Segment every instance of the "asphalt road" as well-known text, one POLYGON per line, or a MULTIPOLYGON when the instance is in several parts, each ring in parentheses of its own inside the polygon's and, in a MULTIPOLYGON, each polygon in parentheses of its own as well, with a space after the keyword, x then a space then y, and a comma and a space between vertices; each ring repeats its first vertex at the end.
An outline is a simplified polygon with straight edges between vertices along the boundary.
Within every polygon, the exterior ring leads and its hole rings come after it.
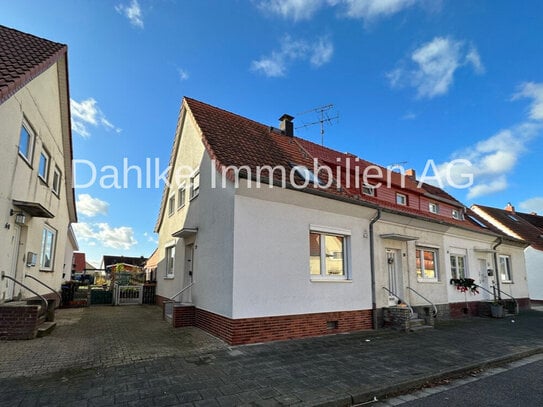
MULTIPOLYGON (((511 407, 518 406, 527 407, 543 406, 543 360, 540 360, 507 370, 503 372, 491 375, 457 387, 401 404, 402 407, 468 406, 503 406, 511 407)), ((393 399, 386 404, 396 404, 393 399)))

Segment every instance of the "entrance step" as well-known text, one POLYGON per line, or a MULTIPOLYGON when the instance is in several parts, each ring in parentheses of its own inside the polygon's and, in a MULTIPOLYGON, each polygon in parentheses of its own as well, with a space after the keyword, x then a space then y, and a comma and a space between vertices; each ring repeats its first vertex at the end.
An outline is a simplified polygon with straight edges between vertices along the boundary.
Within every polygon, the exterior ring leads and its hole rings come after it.
POLYGON ((413 331, 431 328, 434 328, 430 325, 425 325, 425 320, 421 318, 416 318, 414 319, 410 319, 409 322, 409 331, 413 331))
POLYGON ((42 337, 48 335, 53 331, 56 326, 56 322, 48 321, 49 322, 44 322, 39 325, 37 331, 37 337, 42 337))
POLYGON ((420 325, 418 326, 410 327, 409 331, 412 332, 429 329, 433 329, 433 326, 429 325, 420 325))

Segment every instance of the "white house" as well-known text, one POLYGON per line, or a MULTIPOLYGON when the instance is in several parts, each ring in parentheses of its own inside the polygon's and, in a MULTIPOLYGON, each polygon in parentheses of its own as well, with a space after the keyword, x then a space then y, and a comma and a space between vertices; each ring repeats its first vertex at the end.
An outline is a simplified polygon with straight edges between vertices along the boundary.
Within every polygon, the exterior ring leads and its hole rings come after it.
MULTIPOLYGON (((535 213, 524 213, 515 211, 515 208, 509 203, 505 209, 496 208, 479 205, 473 205, 471 209, 506 234, 515 238, 522 239, 529 243, 524 252, 526 265, 526 273, 528 284, 529 296, 532 301, 543 302, 543 217, 539 216, 535 213)), ((511 283, 513 279, 507 277, 506 263, 500 257, 500 263, 502 279, 507 279, 510 281, 503 281, 503 285, 507 287, 511 283)))
MULTIPOLYGON (((159 234, 157 278, 157 298, 176 326, 196 325, 234 344, 259 342, 376 328, 384 324, 384 310, 401 302, 425 312, 436 308, 440 317, 477 312, 477 303, 490 297, 485 293, 464 295, 448 282, 451 278, 472 277, 490 290, 489 271, 495 268, 493 254, 499 251, 507 254, 519 276, 524 272, 523 241, 505 236, 439 188, 418 183, 412 170, 405 175, 387 170, 350 154, 337 152, 294 136, 292 116, 283 115, 279 130, 186 97, 182 103, 170 164, 169 184, 165 189, 155 231, 159 234)), ((518 283, 512 293, 521 301, 528 296, 526 286, 518 283)))
POLYGON ((44 296, 55 297, 53 291, 59 291, 63 280, 70 278, 73 252, 78 247, 70 224, 77 221, 72 180, 72 154, 67 63, 67 46, 47 40, 0 25, 0 159, 2 166, 0 173, 0 212, 2 219, 0 234, 0 246, 3 254, 0 258, 0 268, 6 277, 0 281, 0 303, 14 299, 34 297, 36 293, 44 296), (25 289, 11 279, 24 283, 30 290, 25 289), (35 280, 45 283, 50 289, 35 280))

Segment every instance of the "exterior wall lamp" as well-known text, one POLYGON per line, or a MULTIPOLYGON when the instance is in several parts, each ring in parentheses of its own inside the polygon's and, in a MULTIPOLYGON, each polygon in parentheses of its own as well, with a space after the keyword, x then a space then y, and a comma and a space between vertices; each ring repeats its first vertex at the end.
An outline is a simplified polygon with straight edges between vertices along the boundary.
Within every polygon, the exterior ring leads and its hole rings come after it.
POLYGON ((10 216, 16 215, 15 216, 15 223, 20 225, 24 225, 26 221, 26 217, 24 213, 22 211, 20 212, 15 212, 12 208, 10 211, 10 216))

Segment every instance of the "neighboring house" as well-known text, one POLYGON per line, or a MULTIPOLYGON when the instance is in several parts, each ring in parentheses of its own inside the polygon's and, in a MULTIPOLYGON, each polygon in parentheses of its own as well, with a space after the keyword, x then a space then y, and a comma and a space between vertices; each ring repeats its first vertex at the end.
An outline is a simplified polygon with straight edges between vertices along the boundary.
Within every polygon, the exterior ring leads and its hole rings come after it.
POLYGON ((156 275, 158 264, 159 258, 159 254, 158 249, 155 249, 151 255, 148 259, 145 264, 144 269, 146 276, 146 282, 156 282, 156 275))
POLYGON ((87 266, 86 257, 85 253, 78 252, 74 253, 73 252, 73 257, 72 272, 75 273, 85 273, 87 266))
MULTIPOLYGON (((472 210, 506 234, 515 238, 521 239, 529 243, 524 252, 525 256, 528 285, 531 300, 543 302, 543 216, 539 216, 535 213, 523 213, 515 211, 515 208, 509 203, 504 210, 480 205, 473 205, 472 210)), ((513 282, 515 285, 522 276, 509 276, 507 261, 500 256, 500 272, 502 283, 502 289, 507 289, 513 282)))
MULTIPOLYGON (((406 176, 372 164, 353 155, 332 150, 294 136, 292 116, 283 115, 279 130, 189 98, 185 98, 182 104, 170 161, 169 185, 165 188, 155 231, 159 234, 157 280, 157 302, 162 303, 176 325, 196 325, 234 344, 260 342, 382 327, 384 310, 397 304, 399 298, 423 311, 432 307, 423 297, 435 304, 441 318, 461 314, 465 307, 473 314, 479 301, 492 298, 485 291, 478 295, 461 293, 448 283, 451 278, 470 277, 490 290, 489 270, 496 268, 493 254, 498 250, 508 256, 515 275, 524 276, 523 241, 502 234, 441 189, 425 184, 419 187, 413 170, 406 176), (355 182, 364 173, 372 173, 366 182, 355 182)), ((528 302, 526 284, 514 285, 514 295, 524 307, 528 302)))
POLYGON ((123 264, 127 266, 127 268, 131 269, 135 266, 141 269, 145 264, 147 260, 144 256, 139 257, 121 256, 108 255, 104 255, 102 259, 101 267, 100 269, 105 271, 109 273, 113 267, 119 264, 123 264))
MULTIPOLYGON (((70 225, 77 221, 72 178, 72 142, 71 138, 67 54, 67 46, 9 28, 0 25, 0 159, 2 166, 0 177, 0 212, 2 219, 0 269, 6 275, 26 285, 38 294, 53 295, 50 290, 27 276, 32 276, 56 290, 60 290, 62 281, 70 278, 73 252, 78 247, 70 225)), ((0 302, 21 298, 34 297, 32 293, 5 277, 0 283, 0 302)))

